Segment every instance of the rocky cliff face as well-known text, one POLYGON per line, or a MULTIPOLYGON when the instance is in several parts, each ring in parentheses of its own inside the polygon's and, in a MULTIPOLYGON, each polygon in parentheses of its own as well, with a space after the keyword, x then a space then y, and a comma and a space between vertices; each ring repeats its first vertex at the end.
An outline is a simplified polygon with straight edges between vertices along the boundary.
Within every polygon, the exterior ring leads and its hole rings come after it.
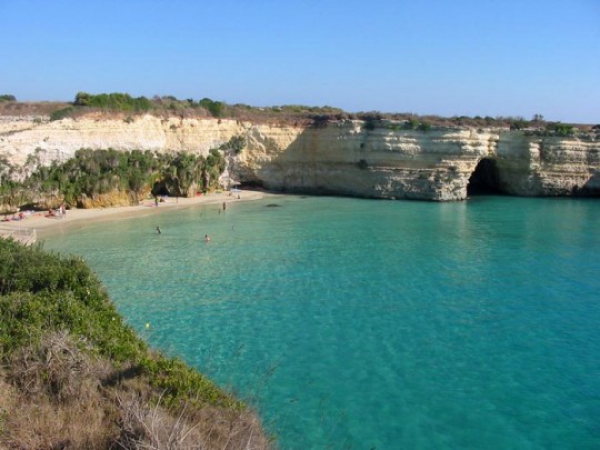
POLYGON ((15 118, 0 118, 0 156, 4 155, 13 163, 22 164, 27 156, 39 148, 48 160, 65 159, 73 156, 75 151, 82 148, 128 150, 138 149, 165 152, 189 151, 206 155, 210 148, 217 147, 235 135, 243 134, 250 124, 245 125, 235 121, 226 121, 171 118, 163 119, 147 115, 136 119, 67 119, 56 121, 47 121, 36 119, 15 120, 15 118))
POLYGON ((550 136, 538 136, 533 133, 504 130, 396 130, 393 123, 372 129, 359 121, 329 123, 327 127, 299 129, 254 127, 247 132, 248 149, 240 155, 236 171, 242 180, 262 182, 267 188, 286 191, 328 193, 377 198, 400 198, 445 201, 466 199, 473 174, 483 169, 482 177, 489 188, 512 195, 537 196, 600 195, 600 141, 550 136))
POLYGON ((510 194, 533 196, 600 195, 600 140, 592 138, 568 138, 553 136, 540 136, 522 131, 461 129, 403 130, 400 124, 381 122, 377 126, 359 121, 330 122, 324 126, 306 127, 260 124, 232 120, 161 118, 146 116, 134 120, 100 119, 68 119, 51 122, 30 118, 17 120, 8 118, 0 119, 0 155, 14 164, 21 164, 38 148, 44 162, 71 157, 80 148, 112 148, 121 150, 146 149, 164 152, 188 151, 204 155, 235 136, 243 136, 247 143, 245 149, 233 159, 230 168, 232 177, 242 182, 259 184, 269 189, 293 192, 327 193, 378 198, 400 198, 445 201, 466 199, 470 185, 480 183, 510 194))

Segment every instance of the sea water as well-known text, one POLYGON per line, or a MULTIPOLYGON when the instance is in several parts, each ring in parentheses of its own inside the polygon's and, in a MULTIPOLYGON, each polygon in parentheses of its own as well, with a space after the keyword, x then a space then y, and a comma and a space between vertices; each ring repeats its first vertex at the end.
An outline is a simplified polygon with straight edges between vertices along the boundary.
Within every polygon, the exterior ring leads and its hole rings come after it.
POLYGON ((318 197, 283 196, 259 201, 232 203, 227 211, 218 213, 217 206, 206 206, 110 223, 93 224, 46 240, 45 248, 82 255, 97 272, 124 317, 154 347, 180 357, 255 406, 281 449, 600 449, 600 204, 599 200, 533 199, 502 197, 477 197, 461 203, 435 203, 318 197))

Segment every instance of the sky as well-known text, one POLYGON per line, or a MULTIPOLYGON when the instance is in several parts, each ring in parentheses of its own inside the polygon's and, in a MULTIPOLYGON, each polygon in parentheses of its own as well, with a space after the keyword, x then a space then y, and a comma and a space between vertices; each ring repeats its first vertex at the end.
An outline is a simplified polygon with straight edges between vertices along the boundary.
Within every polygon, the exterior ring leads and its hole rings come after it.
POLYGON ((135 96, 173 95, 178 98, 199 100, 206 97, 232 104, 241 103, 257 106, 300 105, 337 107, 349 112, 371 111, 460 116, 509 116, 529 118, 540 113, 547 120, 577 123, 600 124, 600 0, 226 0, 0 0, 0 94, 15 95, 19 101, 73 101, 77 92, 101 93, 122 92, 135 96))

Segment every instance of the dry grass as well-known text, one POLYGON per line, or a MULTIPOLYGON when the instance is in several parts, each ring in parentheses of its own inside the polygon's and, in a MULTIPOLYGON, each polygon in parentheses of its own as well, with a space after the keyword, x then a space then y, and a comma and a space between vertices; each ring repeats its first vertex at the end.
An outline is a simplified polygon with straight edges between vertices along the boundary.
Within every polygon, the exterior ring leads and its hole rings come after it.
POLYGON ((182 450, 205 449, 242 450, 265 450, 270 448, 270 444, 261 431, 260 424, 254 415, 247 411, 238 412, 221 410, 214 408, 206 408, 199 412, 190 412, 185 405, 177 412, 166 410, 158 404, 151 407, 149 403, 138 398, 131 397, 126 400, 119 400, 121 419, 121 435, 117 442, 121 448, 135 450, 148 450, 171 449, 182 450))
POLYGON ((41 395, 46 396, 53 400, 68 403, 72 401, 91 400, 86 397, 98 391, 100 380, 108 372, 108 367, 99 360, 93 361, 86 353, 82 352, 66 331, 45 335, 38 346, 30 346, 22 348, 13 355, 10 362, 9 380, 18 387, 22 394, 31 398, 41 395))
POLYGON ((30 346, 21 349, 11 358, 7 378, 18 393, 18 401, 12 402, 8 411, 4 432, 0 440, 8 449, 43 449, 59 448, 82 449, 104 449, 110 443, 112 432, 110 421, 111 409, 104 399, 100 389, 100 381, 109 368, 102 361, 93 361, 88 355, 81 351, 65 331, 44 336, 39 346, 30 346))
POLYGON ((223 449, 230 450, 266 450, 272 448, 273 444, 265 435, 256 414, 250 411, 231 411, 221 410, 214 408, 206 408, 191 418, 191 422, 197 424, 198 430, 202 435, 206 436, 207 448, 223 449))
POLYGON ((110 448, 115 432, 115 428, 111 423, 104 409, 96 403, 76 402, 68 405, 58 404, 47 399, 40 398, 35 401, 26 397, 20 397, 18 403, 10 410, 5 423, 5 428, 0 440, 0 445, 8 449, 82 449, 97 450, 110 448))
POLYGON ((3 371, 0 368, 0 435, 1 437, 7 426, 6 421, 10 416, 10 414, 13 410, 18 398, 18 394, 15 388, 8 383, 4 380, 5 376, 3 371))
POLYGON ((109 449, 142 450, 166 449, 179 450, 204 449, 239 450, 265 450, 271 447, 256 416, 250 411, 227 410, 210 407, 200 409, 185 404, 173 410, 161 405, 161 397, 154 392, 145 378, 133 367, 126 366, 117 370, 105 361, 94 359, 64 331, 44 336, 39 345, 23 348, 14 354, 4 371, 0 371, 0 449, 53 449, 92 450, 109 449))
POLYGON ((62 102, 0 102, 0 116, 48 116, 53 112, 67 107, 70 103, 62 102))

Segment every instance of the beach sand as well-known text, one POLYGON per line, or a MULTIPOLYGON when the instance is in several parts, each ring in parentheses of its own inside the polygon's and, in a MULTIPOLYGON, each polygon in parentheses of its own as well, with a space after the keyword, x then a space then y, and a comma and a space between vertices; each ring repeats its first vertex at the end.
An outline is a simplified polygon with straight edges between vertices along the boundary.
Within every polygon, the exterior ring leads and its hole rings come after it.
POLYGON ((230 196, 229 192, 215 193, 189 198, 176 198, 166 197, 157 207, 152 199, 143 201, 137 206, 131 206, 95 209, 77 209, 67 210, 65 215, 61 218, 46 217, 47 212, 36 212, 19 221, 0 222, 0 237, 7 236, 18 230, 29 229, 36 230, 37 240, 56 234, 61 234, 74 227, 81 227, 90 222, 121 220, 131 218, 163 213, 170 210, 187 208, 203 204, 207 205, 214 204, 222 208, 223 202, 233 205, 237 202, 256 200, 277 195, 260 191, 247 191, 243 190, 230 196))

